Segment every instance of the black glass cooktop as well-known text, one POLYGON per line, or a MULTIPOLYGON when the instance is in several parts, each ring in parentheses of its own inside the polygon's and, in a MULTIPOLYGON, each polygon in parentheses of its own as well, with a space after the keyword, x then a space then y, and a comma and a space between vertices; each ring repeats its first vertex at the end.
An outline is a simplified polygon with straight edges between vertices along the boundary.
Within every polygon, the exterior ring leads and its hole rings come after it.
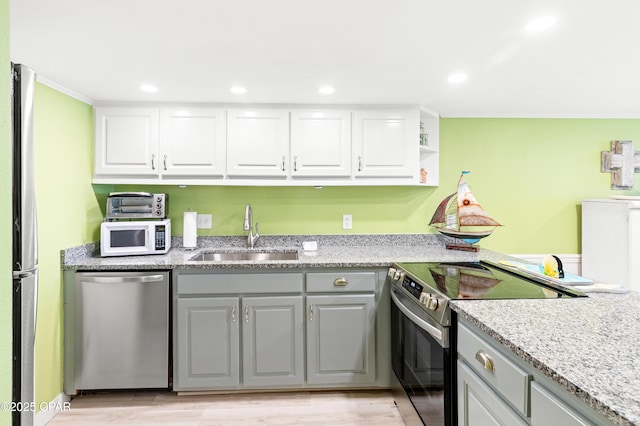
POLYGON ((406 271, 407 275, 404 280, 403 287, 417 298, 422 291, 431 292, 427 287, 431 287, 451 299, 535 299, 580 297, 587 296, 578 291, 535 281, 531 278, 482 262, 456 263, 397 263, 396 268, 406 271))

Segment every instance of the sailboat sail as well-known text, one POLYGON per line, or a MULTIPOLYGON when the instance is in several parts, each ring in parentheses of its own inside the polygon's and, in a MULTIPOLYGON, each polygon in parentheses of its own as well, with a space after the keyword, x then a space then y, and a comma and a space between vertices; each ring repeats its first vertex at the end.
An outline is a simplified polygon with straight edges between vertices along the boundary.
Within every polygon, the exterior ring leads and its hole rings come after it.
POLYGON ((445 235, 461 239, 466 242, 472 244, 491 234, 494 228, 501 225, 487 214, 480 205, 463 178, 468 172, 463 171, 459 179, 457 192, 446 197, 438 206, 430 222, 439 232, 445 235))

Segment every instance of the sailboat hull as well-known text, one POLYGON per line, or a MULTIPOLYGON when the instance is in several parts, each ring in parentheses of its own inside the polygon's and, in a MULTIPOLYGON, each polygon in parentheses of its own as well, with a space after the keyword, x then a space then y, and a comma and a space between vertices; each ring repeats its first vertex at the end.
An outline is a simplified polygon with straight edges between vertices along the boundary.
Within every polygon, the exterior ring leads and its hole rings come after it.
POLYGON ((471 244, 475 244, 481 239, 490 235, 494 229, 482 231, 465 231, 440 227, 435 228, 442 234, 454 238, 460 239, 467 243, 471 244))

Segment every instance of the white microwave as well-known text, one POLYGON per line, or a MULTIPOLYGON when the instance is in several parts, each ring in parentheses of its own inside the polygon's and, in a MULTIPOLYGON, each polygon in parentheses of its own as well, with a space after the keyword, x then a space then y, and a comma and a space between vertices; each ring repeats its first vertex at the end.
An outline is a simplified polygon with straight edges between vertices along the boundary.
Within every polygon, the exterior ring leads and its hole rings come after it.
POLYGON ((141 255, 163 254, 167 253, 171 246, 171 223, 170 219, 155 221, 133 221, 103 222, 101 225, 100 242, 101 256, 118 256, 141 255))

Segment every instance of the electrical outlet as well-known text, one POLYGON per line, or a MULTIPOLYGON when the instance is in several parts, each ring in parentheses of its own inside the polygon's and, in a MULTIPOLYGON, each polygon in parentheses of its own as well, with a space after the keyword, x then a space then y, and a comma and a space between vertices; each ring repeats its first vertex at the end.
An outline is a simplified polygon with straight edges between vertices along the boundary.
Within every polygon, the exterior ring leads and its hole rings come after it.
POLYGON ((348 215, 346 214, 344 215, 343 216, 343 220, 342 227, 344 230, 351 229, 352 229, 352 215, 348 215))
POLYGON ((197 214, 197 228, 200 229, 211 229, 212 227, 212 215, 210 214, 197 214))

